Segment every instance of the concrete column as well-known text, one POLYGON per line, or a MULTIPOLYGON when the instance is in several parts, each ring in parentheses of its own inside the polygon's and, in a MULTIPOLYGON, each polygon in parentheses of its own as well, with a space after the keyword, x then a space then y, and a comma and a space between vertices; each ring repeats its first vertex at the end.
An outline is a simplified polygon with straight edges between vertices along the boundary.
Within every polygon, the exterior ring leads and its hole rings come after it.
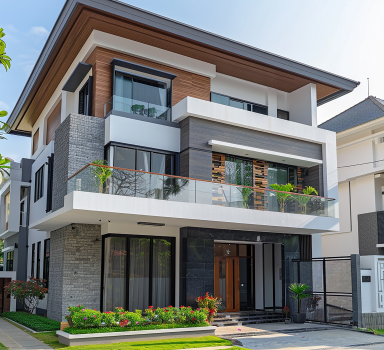
POLYGON ((317 127, 317 104, 316 89, 316 85, 311 83, 300 88, 294 91, 289 94, 290 120, 303 124, 317 127))
POLYGON ((268 88, 267 97, 268 111, 268 115, 273 117, 277 117, 277 90, 273 88, 268 88))
POLYGON ((360 259, 360 255, 356 254, 351 254, 351 269, 352 291, 352 296, 353 318, 353 324, 358 327, 361 327, 362 323, 362 315, 361 292, 361 280, 360 259))

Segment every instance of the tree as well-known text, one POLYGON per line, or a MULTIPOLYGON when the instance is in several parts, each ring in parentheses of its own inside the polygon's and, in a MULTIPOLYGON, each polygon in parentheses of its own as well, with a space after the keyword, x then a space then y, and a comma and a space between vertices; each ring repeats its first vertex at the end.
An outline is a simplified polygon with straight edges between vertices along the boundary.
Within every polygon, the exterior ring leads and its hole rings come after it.
POLYGON ((104 185, 107 180, 111 177, 112 173, 112 169, 108 167, 108 162, 105 160, 95 160, 92 164, 91 169, 95 176, 96 185, 99 189, 99 193, 103 193, 104 191, 104 185))
POLYGON ((308 285, 304 284, 296 283, 292 283, 288 288, 292 295, 291 295, 293 299, 298 300, 298 313, 301 313, 301 301, 302 299, 310 297, 311 295, 306 293, 306 291, 309 287, 308 285))
MULTIPOLYGON (((6 50, 6 45, 5 43, 2 39, 5 35, 4 31, 3 33, 3 28, 0 28, 0 64, 3 65, 6 71, 11 67, 10 63, 11 59, 10 57, 6 55, 5 48, 6 50)), ((5 158, 0 154, 0 175, 4 176, 6 174, 10 175, 9 174, 9 172, 5 169, 10 169, 10 165, 8 164, 11 162, 9 159, 5 158)), ((2 136, 2 132, 5 128, 9 127, 5 122, 1 121, 0 122, 0 139, 6 139, 4 138, 6 137, 2 136)), ((8 113, 5 111, 0 111, 0 117, 5 117, 8 113)))
POLYGON ((318 193, 315 188, 314 188, 311 186, 306 186, 302 191, 304 195, 292 195, 292 196, 296 202, 298 202, 301 206, 303 210, 304 211, 302 211, 305 215, 307 211, 307 204, 311 199, 310 195, 318 195, 318 193))

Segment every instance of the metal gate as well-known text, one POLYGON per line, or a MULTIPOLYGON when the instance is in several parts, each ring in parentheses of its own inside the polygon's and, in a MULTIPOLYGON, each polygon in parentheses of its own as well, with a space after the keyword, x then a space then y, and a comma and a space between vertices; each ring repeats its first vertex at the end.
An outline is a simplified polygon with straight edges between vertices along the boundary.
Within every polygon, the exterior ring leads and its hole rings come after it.
POLYGON ((351 257, 339 257, 335 258, 314 258, 310 260, 306 260, 292 259, 292 271, 293 275, 291 280, 295 283, 304 283, 310 286, 310 291, 311 297, 302 300, 301 312, 306 312, 307 316, 307 320, 326 323, 351 324, 353 319, 352 286, 351 257))

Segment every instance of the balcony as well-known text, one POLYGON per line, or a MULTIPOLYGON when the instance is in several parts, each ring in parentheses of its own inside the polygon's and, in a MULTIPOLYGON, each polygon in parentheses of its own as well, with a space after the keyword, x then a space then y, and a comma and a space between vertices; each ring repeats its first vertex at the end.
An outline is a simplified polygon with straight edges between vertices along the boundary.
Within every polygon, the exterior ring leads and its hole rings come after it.
POLYGON ((69 178, 67 184, 67 193, 77 191, 153 199, 167 201, 201 204, 244 209, 278 212, 293 214, 317 216, 334 217, 333 203, 334 199, 273 190, 228 184, 153 173, 90 164, 69 178))
POLYGON ((114 95, 104 106, 104 116, 106 116, 113 111, 121 112, 146 117, 153 118, 158 120, 171 121, 171 109, 163 105, 155 104, 150 102, 137 100, 114 95))

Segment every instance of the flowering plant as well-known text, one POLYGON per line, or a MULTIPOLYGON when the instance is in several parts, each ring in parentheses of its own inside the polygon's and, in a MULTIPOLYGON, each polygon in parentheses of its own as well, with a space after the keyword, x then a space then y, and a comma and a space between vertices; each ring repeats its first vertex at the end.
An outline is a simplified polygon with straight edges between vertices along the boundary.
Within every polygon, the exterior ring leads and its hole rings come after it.
POLYGON ((103 315, 98 311, 89 309, 83 309, 77 312, 76 312, 71 316, 72 320, 73 326, 77 328, 85 328, 100 327, 102 322, 103 315))
POLYGON ((283 310, 282 310, 285 315, 285 318, 288 318, 288 313, 289 315, 290 310, 288 306, 284 306, 283 310))
POLYGON ((36 309, 40 301, 45 298, 45 294, 48 290, 44 287, 45 283, 45 280, 31 277, 28 281, 22 281, 16 280, 12 281, 5 287, 5 291, 8 295, 12 295, 14 298, 22 304, 25 311, 32 314, 36 309))
POLYGON ((208 312, 208 322, 212 322, 214 317, 217 313, 217 311, 221 303, 221 299, 210 296, 208 292, 207 292, 205 296, 198 297, 197 301, 198 305, 198 307, 202 309, 206 309, 208 312))

